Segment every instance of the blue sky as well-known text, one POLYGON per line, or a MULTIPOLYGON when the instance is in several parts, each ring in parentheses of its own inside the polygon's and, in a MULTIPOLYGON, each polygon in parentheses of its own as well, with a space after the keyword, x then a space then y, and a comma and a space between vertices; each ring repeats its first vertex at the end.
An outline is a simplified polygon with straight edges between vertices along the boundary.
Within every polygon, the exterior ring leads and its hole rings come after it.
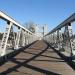
MULTIPOLYGON (((0 0, 0 10, 1 10, 6 13, 12 17, 17 21, 18 21, 22 24, 24 24, 26 22, 30 21, 30 20, 34 22, 35 23, 42 25, 43 24, 48 24, 48 29, 49 31, 53 28, 55 27, 63 21, 69 16, 73 13, 75 12, 75 0, 0 0)), ((1 24, 0 26, 1 28, 1 24)))

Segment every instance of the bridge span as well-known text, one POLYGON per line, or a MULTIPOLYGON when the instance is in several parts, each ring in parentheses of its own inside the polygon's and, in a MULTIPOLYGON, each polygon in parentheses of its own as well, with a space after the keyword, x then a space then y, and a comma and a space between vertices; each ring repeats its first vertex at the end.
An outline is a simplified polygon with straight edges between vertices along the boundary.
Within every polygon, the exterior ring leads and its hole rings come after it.
POLYGON ((0 11, 0 19, 2 19, 6 24, 5 32, 2 33, 0 39, 0 75, 75 75, 75 35, 73 31, 74 28, 72 27, 75 25, 71 24, 75 21, 75 13, 71 15, 71 16, 61 23, 51 31, 47 34, 40 39, 42 40, 38 40, 41 38, 39 36, 33 33, 24 27, 19 23, 12 18, 6 14, 4 12, 0 11))

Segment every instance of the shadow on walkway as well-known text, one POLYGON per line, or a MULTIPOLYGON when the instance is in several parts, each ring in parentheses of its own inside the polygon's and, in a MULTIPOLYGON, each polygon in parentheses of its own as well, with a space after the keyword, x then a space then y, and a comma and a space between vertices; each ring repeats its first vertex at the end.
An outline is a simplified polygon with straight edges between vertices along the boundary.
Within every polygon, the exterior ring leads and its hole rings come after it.
POLYGON ((44 42, 48 45, 49 45, 50 48, 54 50, 52 51, 54 51, 66 62, 74 71, 75 69, 75 63, 71 61, 73 60, 69 57, 67 57, 61 53, 59 53, 61 52, 57 50, 48 43, 45 41, 44 42))
MULTIPOLYGON (((38 72, 42 73, 46 75, 60 75, 60 74, 49 71, 35 66, 27 64, 33 60, 36 61, 46 61, 50 62, 48 61, 53 62, 66 62, 61 60, 63 59, 59 58, 50 56, 42 55, 42 54, 46 52, 49 47, 48 43, 47 46, 44 50, 40 50, 42 51, 37 54, 28 52, 27 52, 24 50, 35 44, 36 42, 32 44, 26 48, 26 47, 22 49, 17 53, 10 59, 7 60, 7 62, 10 61, 13 63, 17 64, 16 65, 10 68, 9 68, 6 70, 0 73, 0 75, 6 75, 14 71, 17 72, 19 71, 17 69, 23 66, 24 67, 31 69, 38 72), (34 56, 28 59, 22 59, 18 58, 19 60, 25 60, 23 62, 17 61, 17 58, 15 58, 13 58, 21 52, 26 53, 28 53, 34 55, 34 56), (40 56, 49 57, 49 58, 58 59, 60 61, 54 60, 36 60, 34 59, 40 56)), ((4 65, 3 63, 2 65, 4 65)), ((1 67, 1 66, 0 65, 0 67, 1 67)), ((32 75, 33 75, 33 74, 32 73, 32 75)))

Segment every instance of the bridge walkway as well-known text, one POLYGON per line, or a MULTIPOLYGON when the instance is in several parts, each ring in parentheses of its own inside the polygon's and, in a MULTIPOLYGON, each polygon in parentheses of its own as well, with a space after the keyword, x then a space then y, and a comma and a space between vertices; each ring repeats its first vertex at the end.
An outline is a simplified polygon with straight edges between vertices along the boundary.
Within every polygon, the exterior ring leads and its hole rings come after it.
POLYGON ((15 56, 10 59, 2 65, 0 67, 0 75, 75 75, 75 71, 68 65, 66 61, 61 58, 55 51, 48 46, 45 42, 41 41, 38 41, 36 42, 28 47, 28 48, 23 50, 15 56))

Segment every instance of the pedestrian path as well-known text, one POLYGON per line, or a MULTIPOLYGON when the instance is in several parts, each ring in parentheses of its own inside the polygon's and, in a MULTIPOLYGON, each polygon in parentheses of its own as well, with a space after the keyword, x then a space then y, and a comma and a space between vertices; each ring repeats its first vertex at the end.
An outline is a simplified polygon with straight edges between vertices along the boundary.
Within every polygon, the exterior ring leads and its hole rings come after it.
POLYGON ((52 49, 44 42, 42 41, 38 41, 36 42, 30 46, 26 49, 23 50, 15 56, 8 60, 7 62, 0 66, 0 75, 75 75, 75 71, 67 64, 65 60, 64 60, 52 49))

